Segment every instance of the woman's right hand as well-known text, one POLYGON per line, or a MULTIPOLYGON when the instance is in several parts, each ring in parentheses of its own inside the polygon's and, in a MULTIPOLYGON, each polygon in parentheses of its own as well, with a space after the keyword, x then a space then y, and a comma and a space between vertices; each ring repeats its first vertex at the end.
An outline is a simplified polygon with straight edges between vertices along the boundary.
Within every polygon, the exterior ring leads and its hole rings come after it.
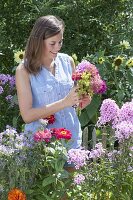
POLYGON ((64 102, 65 107, 69 107, 74 105, 78 105, 79 103, 79 98, 77 90, 78 92, 78 86, 74 86, 70 91, 67 96, 63 99, 63 104, 64 102))

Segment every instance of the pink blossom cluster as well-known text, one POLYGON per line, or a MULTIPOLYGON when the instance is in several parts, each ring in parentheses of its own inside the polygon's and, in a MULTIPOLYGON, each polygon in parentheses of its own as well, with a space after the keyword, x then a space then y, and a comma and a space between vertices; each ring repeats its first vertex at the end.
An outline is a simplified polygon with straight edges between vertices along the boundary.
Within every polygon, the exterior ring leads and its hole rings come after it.
POLYGON ((79 168, 84 166, 85 164, 86 166, 86 160, 88 159, 88 155, 89 151, 88 150, 80 149, 70 149, 68 152, 68 161, 67 161, 69 164, 74 163, 76 169, 80 169, 79 168))
POLYGON ((105 81, 101 79, 101 77, 98 70, 95 65, 86 60, 83 60, 82 62, 78 64, 76 68, 76 72, 73 74, 72 79, 75 80, 83 80, 83 81, 85 85, 85 81, 87 82, 86 85, 89 85, 88 91, 92 90, 92 93, 98 94, 102 94, 102 93, 106 92, 107 88, 105 81), (84 73, 90 74, 90 78, 89 76, 88 80, 84 80, 83 76, 81 75, 84 73), (90 84, 87 83, 90 82, 90 84))
POLYGON ((105 99, 102 103, 100 110, 100 115, 99 119, 97 123, 98 126, 106 124, 106 123, 111 122, 115 119, 119 112, 119 108, 115 101, 111 99, 105 99))
POLYGON ((100 94, 104 93, 107 89, 107 87, 105 81, 101 79, 102 78, 98 75, 94 77, 91 81, 92 90, 95 92, 93 93, 100 94))
POLYGON ((99 158, 105 154, 105 151, 103 147, 102 148, 102 143, 98 143, 95 145, 95 149, 93 149, 90 151, 89 158, 95 158, 93 159, 99 158))
POLYGON ((116 157, 121 155, 122 153, 122 151, 121 150, 117 151, 118 150, 112 150, 114 151, 110 151, 107 155, 110 162, 113 162, 111 161, 116 160, 116 157))
POLYGON ((133 99, 131 102, 127 102, 124 104, 123 105, 120 110, 119 113, 119 117, 118 115, 119 119, 119 122, 126 121, 128 121, 132 123, 133 125, 133 99))
POLYGON ((34 134, 34 141, 38 142, 43 141, 49 142, 52 137, 51 131, 47 129, 43 130, 40 130, 34 134))
POLYGON ((99 119, 97 123, 98 128, 99 127, 102 125, 106 125, 104 124, 110 123, 115 131, 115 137, 120 141, 124 141, 122 140, 128 139, 133 136, 133 100, 130 102, 126 102, 120 109, 114 100, 110 99, 105 99, 102 103, 100 110, 100 115, 99 119))
POLYGON ((74 179, 74 183, 78 185, 83 183, 85 180, 85 176, 81 174, 76 174, 78 175, 75 175, 74 179))
POLYGON ((79 71, 81 73, 85 72, 83 71, 88 71, 92 73, 90 74, 94 77, 99 74, 99 72, 95 65, 91 64, 89 61, 85 60, 84 59, 81 63, 80 62, 76 68, 78 72, 79 71))
POLYGON ((133 136, 133 123, 132 123, 129 121, 123 121, 119 123, 116 125, 115 136, 120 140, 118 141, 123 141, 124 139, 128 139, 133 136))

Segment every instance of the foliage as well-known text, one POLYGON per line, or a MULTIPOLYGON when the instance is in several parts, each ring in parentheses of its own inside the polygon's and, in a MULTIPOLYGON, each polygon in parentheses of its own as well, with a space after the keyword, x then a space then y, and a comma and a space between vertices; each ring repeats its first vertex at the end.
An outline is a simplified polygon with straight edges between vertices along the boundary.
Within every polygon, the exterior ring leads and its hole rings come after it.
POLYGON ((97 97, 94 97, 94 98, 91 104, 87 106, 85 110, 83 110, 82 115, 81 113, 80 119, 82 126, 86 126, 89 122, 90 121, 94 124, 96 123, 98 116, 99 106, 102 100, 106 98, 112 98, 119 104, 117 105, 122 105, 124 102, 129 101, 133 98, 133 56, 132 58, 133 47, 131 46, 130 46, 129 42, 124 40, 125 41, 119 41, 121 42, 113 47, 112 48, 112 54, 107 55, 107 51, 100 51, 90 55, 89 54, 85 57, 82 59, 85 59, 95 64, 103 80, 105 80, 107 85, 107 89, 106 93, 101 96, 97 97))
POLYGON ((33 25, 36 19, 40 16, 49 14, 53 14, 61 17, 65 21, 66 27, 64 39, 64 46, 62 50, 70 54, 75 53, 78 55, 78 59, 80 59, 88 53, 94 53, 100 49, 106 49, 107 53, 111 53, 110 47, 115 44, 122 40, 126 39, 132 44, 133 39, 132 30, 133 26, 132 19, 133 18, 132 13, 133 4, 132 0, 118 0, 120 1, 111 0, 107 1, 103 0, 90 0, 92 1, 84 0, 74 0, 76 1, 67 0, 63 1, 59 0, 39 0, 41 1, 34 0, 30 1, 26 0, 11 1, 7 0, 1 0, 0 5, 1 14, 0 15, 0 31, 1 35, 0 46, 0 52, 4 53, 0 57, 0 64, 2 68, 3 73, 8 73, 12 70, 10 66, 14 66, 13 55, 13 50, 16 49, 17 50, 24 49, 28 36, 33 25))
POLYGON ((22 190, 29 199, 38 200, 44 199, 51 200, 60 199, 66 190, 68 198, 78 200, 79 198, 85 200, 91 199, 96 200, 104 200, 108 199, 113 200, 122 200, 127 199, 131 200, 133 196, 133 115, 133 101, 126 102, 120 109, 113 99, 104 100, 100 109, 100 117, 97 123, 97 128, 102 131, 103 135, 102 141, 97 143, 95 147, 89 151, 84 149, 73 149, 67 150, 67 143, 61 137, 64 138, 71 133, 67 130, 61 130, 60 138, 58 137, 59 131, 56 129, 47 130, 43 121, 41 119, 42 125, 41 129, 34 136, 29 133, 25 135, 24 133, 18 134, 15 130, 8 126, 5 132, 0 133, 0 165, 1 169, 0 174, 1 177, 0 182, 0 196, 2 200, 6 199, 8 191, 9 191, 13 188, 18 188, 22 190), (70 164, 75 165, 76 171, 70 174, 63 168, 66 161, 70 164), (116 150, 113 145, 116 138, 119 142, 119 146, 116 150))
POLYGON ((20 129, 22 121, 19 112, 18 103, 16 94, 15 81, 15 77, 8 74, 0 74, 0 108, 0 131, 2 131, 6 125, 6 124, 11 125, 13 125, 13 127, 16 127, 20 129), (18 125, 17 123, 18 121, 18 125))
MULTIPOLYGON (((94 97, 91 105, 88 106, 87 109, 83 110, 82 115, 80 118, 82 123, 82 127, 86 126, 91 123, 94 124, 97 119, 98 106, 100 105, 102 99, 108 97, 111 93, 111 97, 114 95, 119 95, 114 99, 124 99, 123 95, 125 87, 120 90, 118 87, 118 92, 114 89, 117 86, 113 82, 113 89, 112 93, 110 92, 112 82, 110 82, 113 73, 110 74, 111 66, 113 61, 109 60, 106 64, 109 70, 105 73, 104 64, 100 65, 94 61, 102 55, 111 57, 112 53, 114 58, 118 56, 114 52, 114 46, 120 42, 118 41, 128 40, 133 47, 133 36, 132 31, 133 27, 132 12, 133 4, 132 0, 118 0, 120 1, 111 0, 107 1, 103 0, 77 0, 73 1, 67 0, 63 1, 59 0, 39 0, 41 1, 34 0, 30 1, 26 0, 11 1, 7 0, 0 0, 0 33, 1 37, 0 42, 0 59, 1 73, 6 75, 9 74, 14 75, 16 63, 14 60, 14 50, 24 50, 28 37, 35 21, 38 17, 43 15, 52 14, 59 16, 65 21, 66 26, 64 36, 64 43, 62 51, 71 55, 75 52, 78 57, 79 62, 84 56, 89 56, 89 60, 94 62, 100 70, 101 76, 106 79, 110 89, 108 91, 107 96, 100 96, 96 98, 94 97), (90 55, 93 55, 91 59, 90 55)), ((9 115, 6 115, 6 121, 3 120, 1 129, 2 131, 6 123, 11 125, 11 117, 9 120, 9 115)), ((8 107, 4 102, 0 116, 2 118, 8 107)), ((130 67, 128 75, 131 83, 132 77, 131 68, 130 67)), ((18 109, 14 109, 17 117, 19 114, 18 109)), ((126 89, 126 97, 131 92, 126 89)), ((13 112, 11 115, 15 117, 13 112)), ((23 123, 21 119, 19 123, 23 123)))
MULTIPOLYGON (((11 189, 16 188, 21 188, 26 194, 29 199, 39 200, 42 199, 59 199, 63 194, 65 190, 64 185, 64 177, 67 183, 68 173, 63 169, 67 156, 67 152, 64 144, 68 141, 61 139, 61 132, 60 133, 60 139, 57 139, 55 133, 50 138, 51 132, 48 133, 48 130, 44 133, 36 133, 35 141, 30 133, 26 134, 22 133, 18 134, 15 129, 11 128, 12 127, 8 127, 5 131, 0 134, 0 165, 1 169, 0 174, 1 179, 0 182, 0 189, 1 187, 0 194, 1 200, 7 199, 7 194, 11 189), (37 134, 43 137, 37 141, 37 134)), ((64 129, 62 136, 63 139, 65 135, 64 133, 65 131, 64 129)), ((67 137, 68 132, 67 130, 66 135, 67 137)))
POLYGON ((75 149, 75 153, 69 153, 69 160, 74 162, 76 165, 80 166, 78 171, 74 175, 74 179, 73 190, 68 190, 68 194, 71 200, 74 195, 75 200, 80 198, 85 200, 90 199, 97 200, 104 200, 108 199, 113 200, 122 200, 127 199, 131 200, 133 196, 133 101, 124 103, 120 109, 114 100, 109 99, 105 99, 102 103, 100 110, 100 117, 97 124, 102 133, 102 143, 97 143, 94 149, 87 151, 83 154, 88 153, 88 158, 84 156, 84 162, 83 161, 83 155, 80 153, 79 155, 75 149), (118 140, 119 144, 115 150, 114 145, 115 140, 118 140))

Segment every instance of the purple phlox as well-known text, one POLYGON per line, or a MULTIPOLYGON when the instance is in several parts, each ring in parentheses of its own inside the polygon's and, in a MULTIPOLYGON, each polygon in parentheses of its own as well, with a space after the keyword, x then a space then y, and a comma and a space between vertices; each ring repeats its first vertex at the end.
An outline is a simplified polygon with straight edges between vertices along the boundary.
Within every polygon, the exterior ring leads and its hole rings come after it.
POLYGON ((21 148, 25 147, 25 141, 24 143, 25 139, 23 134, 17 134, 15 140, 15 148, 18 149, 23 149, 21 148))
POLYGON ((11 127, 7 125, 6 128, 6 129, 3 133, 3 135, 6 135, 10 137, 14 137, 17 133, 16 129, 11 127))
POLYGON ((82 184, 85 180, 85 176, 81 174, 76 174, 74 177, 74 184, 78 184, 76 185, 82 184))
POLYGON ((5 85, 8 81, 9 83, 9 84, 11 88, 14 87, 15 83, 15 76, 12 76, 8 74, 0 74, 0 84, 3 85, 5 85))
POLYGON ((133 151, 133 147, 132 145, 129 149, 132 151, 133 151))
POLYGON ((126 121, 130 121, 133 125, 133 101, 129 102, 127 102, 124 104, 123 105, 119 111, 119 122, 126 121))
POLYGON ((118 150, 112 150, 114 151, 110 151, 107 155, 110 162, 111 161, 116 160, 116 157, 122 154, 122 151, 121 150, 117 151, 118 150))
POLYGON ((102 145, 102 143, 98 143, 94 146, 96 147, 90 151, 89 158, 91 159, 92 158, 97 159, 95 158, 99 158, 105 154, 105 150, 102 145))
POLYGON ((3 155, 8 155, 8 156, 13 154, 15 151, 15 149, 9 146, 1 145, 0 146, 0 153, 5 154, 3 155))
POLYGON ((15 85, 15 76, 9 76, 9 83, 11 88, 13 88, 15 85))
POLYGON ((7 101, 11 101, 13 97, 12 95, 9 95, 5 97, 7 101))
POLYGON ((133 123, 132 123, 129 121, 124 121, 120 122, 120 123, 116 125, 115 136, 119 141, 124 141, 122 140, 129 139, 131 137, 133 137, 133 123))
POLYGON ((75 168, 78 169, 83 166, 86 165, 86 162, 88 158, 88 154, 89 152, 88 150, 80 149, 70 149, 68 152, 68 162, 69 164, 73 163, 75 164, 75 168))
POLYGON ((1 95, 4 91, 3 87, 1 85, 0 87, 0 93, 1 95))
POLYGON ((100 115, 99 119, 97 123, 97 126, 100 127, 100 126, 105 124, 109 122, 114 122, 112 121, 116 118, 117 114, 118 116, 119 108, 115 101, 111 99, 105 99, 102 103, 100 110, 100 115))
POLYGON ((4 74, 0 74, 0 84, 2 85, 6 85, 4 84, 8 82, 8 76, 4 74))

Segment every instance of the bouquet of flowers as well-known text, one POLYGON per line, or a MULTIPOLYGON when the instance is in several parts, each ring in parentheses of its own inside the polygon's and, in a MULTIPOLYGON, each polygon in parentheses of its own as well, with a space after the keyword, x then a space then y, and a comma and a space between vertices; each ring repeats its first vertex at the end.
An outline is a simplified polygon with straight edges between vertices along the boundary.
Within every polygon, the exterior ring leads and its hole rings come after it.
MULTIPOLYGON (((105 92, 106 92, 107 88, 105 81, 103 80, 102 79, 100 75, 98 70, 95 65, 90 63, 89 61, 85 60, 82 61, 82 62, 77 65, 76 70, 72 75, 72 79, 74 82, 76 86, 77 83, 79 87, 78 92, 80 98, 82 98, 87 95, 88 96, 92 97, 94 93, 95 94, 101 94, 105 92)), ((81 105, 80 107, 82 107, 81 105)))

